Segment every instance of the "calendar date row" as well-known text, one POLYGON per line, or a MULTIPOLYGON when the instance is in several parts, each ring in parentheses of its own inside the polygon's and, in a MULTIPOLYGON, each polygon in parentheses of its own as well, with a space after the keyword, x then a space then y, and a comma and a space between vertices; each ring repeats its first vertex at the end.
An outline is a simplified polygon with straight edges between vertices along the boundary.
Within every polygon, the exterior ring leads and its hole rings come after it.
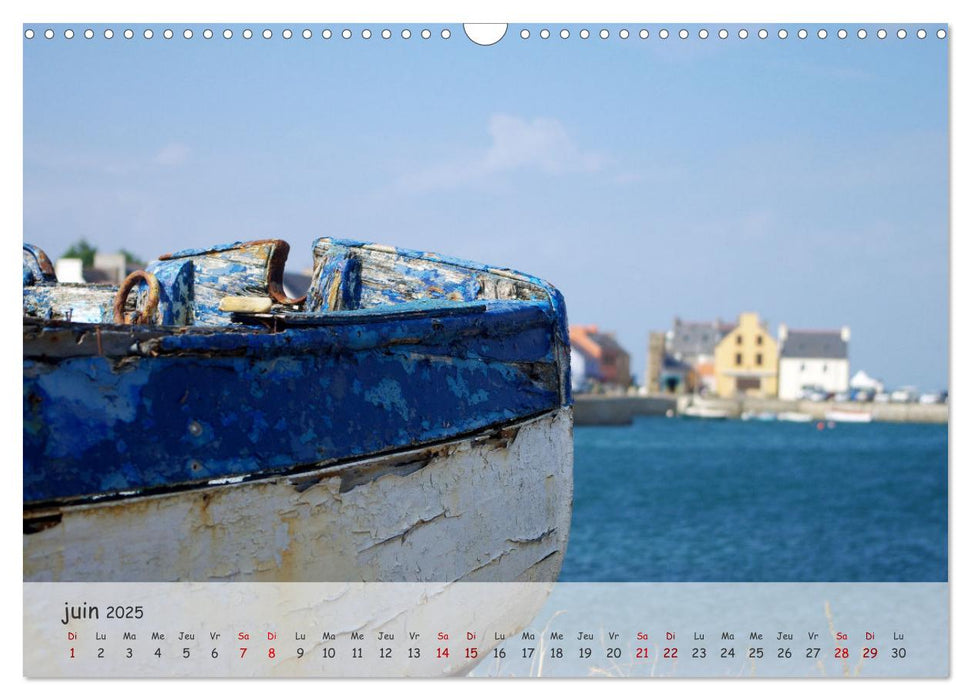
MULTIPOLYGON (((293 646, 184 647, 156 646, 143 649, 131 646, 116 648, 114 652, 132 660, 136 655, 147 654, 160 658, 171 656, 188 659, 198 655, 214 659, 227 655, 240 659, 264 656, 270 660, 285 657, 300 659, 317 657, 324 660, 345 659, 357 660, 366 658, 381 660, 395 659, 400 655, 409 659, 421 659, 428 655, 438 659, 450 659, 454 657, 469 659, 489 658, 500 659, 514 658, 535 659, 543 657, 554 660, 572 657, 581 660, 606 659, 619 660, 626 657, 638 661, 661 659, 674 661, 682 659, 703 660, 710 658, 757 660, 772 657, 783 660, 803 658, 867 659, 874 660, 883 655, 893 659, 906 659, 907 647, 897 646, 881 651, 878 647, 862 647, 851 651, 851 647, 712 647, 645 647, 623 648, 616 646, 567 648, 560 646, 543 648, 532 646, 514 647, 500 646, 486 652, 475 646, 396 647, 388 646, 371 647, 357 646, 343 647, 333 646, 315 647, 293 646)), ((102 659, 112 652, 105 645, 94 648, 96 658, 102 659)), ((70 658, 77 658, 82 652, 81 647, 70 647, 68 651, 70 658)))

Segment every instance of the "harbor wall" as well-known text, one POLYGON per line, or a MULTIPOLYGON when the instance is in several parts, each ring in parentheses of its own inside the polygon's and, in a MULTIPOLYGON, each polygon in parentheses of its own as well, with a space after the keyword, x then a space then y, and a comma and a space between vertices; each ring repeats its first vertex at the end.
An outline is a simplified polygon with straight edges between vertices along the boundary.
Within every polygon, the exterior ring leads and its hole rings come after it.
POLYGON ((631 423, 634 415, 666 415, 669 410, 680 415, 688 405, 726 411, 730 417, 737 418, 744 412, 797 412, 807 414, 820 421, 828 411, 860 411, 870 413, 876 422, 947 423, 949 414, 948 404, 889 403, 846 403, 747 397, 734 399, 709 398, 703 399, 689 395, 675 396, 665 394, 642 396, 617 396, 582 394, 575 396, 575 424, 580 426, 587 425, 623 425, 631 423))
POLYGON ((677 401, 675 397, 666 395, 640 396, 576 395, 574 409, 574 425, 625 425, 631 423, 634 415, 666 415, 668 411, 677 411, 677 401))
POLYGON ((817 402, 805 400, 783 400, 779 399, 747 397, 735 399, 700 399, 696 397, 684 396, 678 398, 678 410, 679 414, 689 405, 727 411, 730 417, 738 417, 744 412, 770 412, 774 413, 789 412, 805 413, 818 420, 824 419, 826 413, 833 411, 856 412, 870 413, 874 421, 883 422, 948 423, 948 404, 889 403, 817 402))

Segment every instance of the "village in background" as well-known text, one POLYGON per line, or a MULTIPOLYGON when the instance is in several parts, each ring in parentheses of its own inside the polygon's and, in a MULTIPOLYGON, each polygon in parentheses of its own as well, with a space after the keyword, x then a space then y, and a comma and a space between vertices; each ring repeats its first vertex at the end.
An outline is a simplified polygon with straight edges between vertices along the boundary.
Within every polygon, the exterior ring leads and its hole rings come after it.
POLYGON ((837 422, 947 422, 948 391, 919 393, 914 386, 888 387, 861 368, 851 373, 849 346, 851 338, 849 326, 833 329, 793 329, 781 323, 775 336, 757 312, 742 312, 736 320, 686 321, 676 316, 668 331, 652 331, 647 334, 647 360, 642 382, 631 372, 629 352, 619 343, 615 335, 592 325, 570 325, 572 389, 577 399, 577 424, 609 424, 630 422, 632 416, 661 414, 714 419, 732 418, 802 422, 819 421, 825 427, 837 422))

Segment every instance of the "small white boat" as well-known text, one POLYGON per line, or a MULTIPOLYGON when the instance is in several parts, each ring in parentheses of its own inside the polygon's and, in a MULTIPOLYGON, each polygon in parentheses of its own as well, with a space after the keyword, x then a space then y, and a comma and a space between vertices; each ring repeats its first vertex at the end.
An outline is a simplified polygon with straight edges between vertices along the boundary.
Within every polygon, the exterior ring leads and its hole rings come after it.
POLYGON ((849 423, 868 423, 872 422, 872 414, 868 412, 841 410, 835 410, 824 413, 826 421, 849 423))
POLYGON ((718 409, 692 405, 685 408, 682 412, 682 417, 690 418, 716 420, 726 420, 729 416, 728 412, 722 409, 718 409))
POLYGON ((813 421, 813 418, 810 414, 799 412, 788 411, 779 413, 777 417, 779 421, 804 423, 813 421))

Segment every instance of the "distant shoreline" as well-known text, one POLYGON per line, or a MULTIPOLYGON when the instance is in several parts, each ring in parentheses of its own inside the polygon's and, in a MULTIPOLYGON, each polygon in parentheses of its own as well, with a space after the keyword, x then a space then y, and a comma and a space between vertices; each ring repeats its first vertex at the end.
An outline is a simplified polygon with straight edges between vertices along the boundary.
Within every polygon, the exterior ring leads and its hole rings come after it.
POLYGON ((634 415, 673 416, 682 415, 689 406, 725 413, 729 419, 739 419, 743 413, 794 413, 807 414, 813 421, 826 420, 826 414, 834 412, 869 414, 874 422, 895 422, 947 424, 949 415, 949 404, 887 403, 874 403, 792 400, 746 397, 736 399, 704 398, 688 395, 658 394, 643 396, 589 394, 576 394, 575 399, 575 424, 579 426, 592 425, 625 425, 631 423, 634 415))

